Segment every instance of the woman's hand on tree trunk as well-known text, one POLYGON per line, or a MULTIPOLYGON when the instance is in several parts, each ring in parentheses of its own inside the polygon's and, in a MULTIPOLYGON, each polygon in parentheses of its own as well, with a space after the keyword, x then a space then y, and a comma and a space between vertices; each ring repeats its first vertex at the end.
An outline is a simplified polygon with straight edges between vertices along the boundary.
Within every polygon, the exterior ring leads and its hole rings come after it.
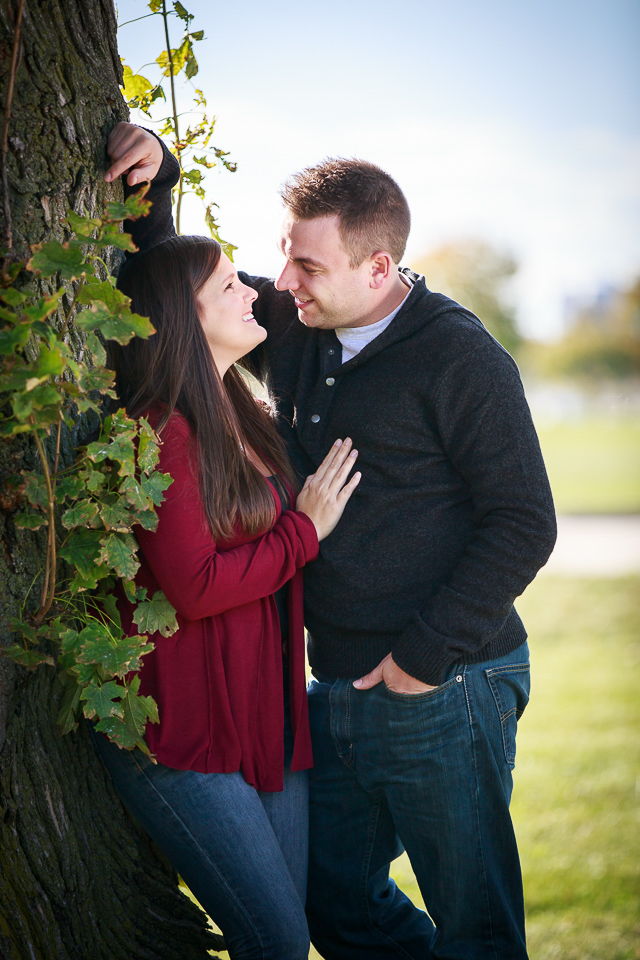
POLYGON ((337 439, 315 474, 308 476, 302 489, 297 497, 296 510, 305 513, 315 525, 319 540, 326 538, 336 526, 350 497, 360 480, 361 472, 356 473, 347 483, 348 476, 357 458, 357 451, 351 449, 352 443, 348 437, 344 442, 337 439))

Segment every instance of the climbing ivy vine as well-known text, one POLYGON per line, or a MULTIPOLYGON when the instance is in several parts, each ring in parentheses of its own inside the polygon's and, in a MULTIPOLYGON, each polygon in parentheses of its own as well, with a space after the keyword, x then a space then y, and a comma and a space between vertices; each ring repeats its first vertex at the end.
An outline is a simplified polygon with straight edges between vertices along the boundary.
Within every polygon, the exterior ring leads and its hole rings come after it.
MULTIPOLYGON (((166 0, 151 0, 147 5, 150 13, 135 19, 162 18, 164 48, 155 60, 160 72, 160 81, 155 83, 123 63, 124 79, 124 95, 130 108, 140 110, 150 118, 152 105, 160 100, 170 102, 171 112, 160 120, 159 136, 166 140, 180 167, 180 179, 174 190, 176 231, 181 232, 182 201, 186 193, 191 192, 205 202, 204 178, 207 170, 221 163, 229 172, 236 172, 237 165, 228 159, 229 153, 211 144, 217 118, 209 115, 205 95, 201 89, 194 87, 194 101, 188 113, 197 118, 195 122, 185 125, 177 104, 176 79, 182 72, 188 82, 198 74, 199 67, 194 50, 194 44, 204 39, 204 30, 192 30, 194 16, 177 0, 169 7, 166 0), (172 18, 180 23, 183 34, 177 46, 172 48, 170 38, 170 22, 172 18), (168 79, 168 98, 163 84, 168 79)), ((225 253, 232 259, 236 247, 221 238, 214 211, 215 203, 208 203, 205 210, 205 220, 213 237, 221 244, 225 253)))
POLYGON ((44 663, 56 668, 65 691, 58 722, 63 734, 75 729, 81 713, 121 747, 149 752, 143 738, 146 723, 159 721, 155 701, 139 694, 141 659, 154 648, 147 636, 158 631, 166 637, 178 629, 174 609, 159 590, 151 597, 133 581, 140 565, 133 528, 136 523, 151 531, 158 525, 155 511, 172 479, 158 470, 159 439, 145 419, 133 420, 121 408, 103 420, 98 439, 79 448, 72 464, 61 463, 61 440, 64 427, 73 430, 78 414, 101 414, 104 398, 115 399, 113 372, 106 368, 105 340, 126 344, 133 336, 148 337, 155 332, 149 320, 130 311, 130 300, 117 289, 100 254, 108 247, 136 251, 130 236, 119 229, 122 221, 146 215, 150 206, 143 190, 123 203, 108 202, 103 217, 93 218, 69 212, 66 219, 73 236, 65 242, 53 240, 35 246, 27 263, 11 262, 0 279, 0 388, 5 402, 0 415, 0 438, 29 432, 38 450, 40 469, 11 477, 14 496, 25 508, 13 518, 17 529, 44 532, 46 540, 39 597, 25 596, 20 616, 10 622, 20 641, 1 652, 15 662, 32 669, 44 663), (120 589, 135 607, 134 620, 139 633, 129 637, 123 628, 116 599, 120 589), (59 285, 53 294, 38 299, 28 294, 24 282, 25 272, 35 278, 54 279, 59 285), (79 359, 68 337, 72 325, 85 336, 79 359), (65 295, 71 301, 62 321, 54 324, 65 295), (14 281, 22 276, 22 290, 14 281))

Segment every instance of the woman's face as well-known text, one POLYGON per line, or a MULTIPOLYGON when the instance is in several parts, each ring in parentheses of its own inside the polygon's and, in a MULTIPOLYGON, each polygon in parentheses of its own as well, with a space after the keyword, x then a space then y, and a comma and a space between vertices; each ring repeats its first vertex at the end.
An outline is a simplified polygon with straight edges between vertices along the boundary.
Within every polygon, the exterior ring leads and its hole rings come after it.
POLYGON ((257 324, 253 316, 251 307, 258 294, 250 287, 240 282, 235 268, 227 256, 222 252, 220 260, 214 272, 200 289, 196 298, 200 320, 214 360, 222 377, 232 364, 248 353, 267 336, 266 330, 257 324))

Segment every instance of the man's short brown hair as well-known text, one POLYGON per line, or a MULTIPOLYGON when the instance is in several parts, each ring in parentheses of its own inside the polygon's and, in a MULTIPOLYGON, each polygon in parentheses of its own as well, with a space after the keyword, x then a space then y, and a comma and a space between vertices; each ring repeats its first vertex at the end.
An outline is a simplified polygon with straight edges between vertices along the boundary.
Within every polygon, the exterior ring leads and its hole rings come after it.
POLYGON ((334 215, 339 216, 341 241, 350 258, 351 267, 355 269, 374 253, 383 250, 390 253, 395 263, 399 263, 404 253, 410 228, 410 213, 406 199, 397 183, 384 170, 369 162, 355 159, 329 158, 316 166, 306 168, 288 179, 281 191, 284 204, 296 219, 305 220, 334 215))

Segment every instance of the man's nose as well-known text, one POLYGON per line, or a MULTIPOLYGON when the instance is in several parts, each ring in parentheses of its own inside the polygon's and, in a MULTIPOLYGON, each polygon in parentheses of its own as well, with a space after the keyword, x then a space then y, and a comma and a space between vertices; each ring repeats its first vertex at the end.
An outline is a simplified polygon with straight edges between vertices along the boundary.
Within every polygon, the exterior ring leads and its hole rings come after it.
POLYGON ((293 266, 289 261, 285 261, 282 269, 278 277, 275 282, 275 288, 280 291, 296 289, 299 285, 296 279, 293 266))

